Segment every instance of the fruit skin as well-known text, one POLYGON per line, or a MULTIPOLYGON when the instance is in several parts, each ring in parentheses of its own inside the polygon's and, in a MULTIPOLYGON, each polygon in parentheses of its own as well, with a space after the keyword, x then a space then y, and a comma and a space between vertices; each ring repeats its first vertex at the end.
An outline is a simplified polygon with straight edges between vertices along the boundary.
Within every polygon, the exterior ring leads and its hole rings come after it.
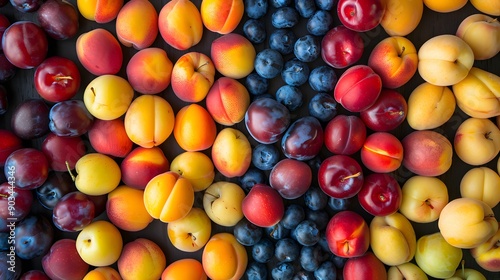
POLYGON ((428 280, 428 278, 424 271, 415 264, 411 262, 407 262, 400 265, 388 267, 387 274, 388 279, 397 280, 405 279, 420 280, 428 280))
POLYGON ((321 56, 324 62, 330 66, 337 69, 342 69, 350 66, 359 61, 364 51, 364 44, 360 33, 349 29, 342 25, 339 25, 329 30, 324 36, 321 43, 321 56))
POLYGON ((345 264, 343 270, 343 279, 348 280, 352 280, 359 279, 360 275, 362 275, 362 279, 370 280, 387 279, 387 274, 386 269, 383 263, 371 252, 368 252, 361 256, 348 259, 345 264))
POLYGON ((341 23, 347 27, 355 31, 361 32, 365 32, 370 30, 374 28, 379 25, 382 19, 385 9, 381 0, 370 1, 360 0, 355 1, 349 0, 339 0, 337 4, 337 14, 341 23))
POLYGON ((223 175, 229 178, 241 176, 247 171, 250 166, 251 162, 252 151, 250 143, 245 135, 240 130, 233 128, 227 127, 219 131, 212 146, 211 157, 215 168, 223 175))
POLYGON ((159 96, 153 95, 141 95, 133 100, 128 109, 125 115, 124 122, 127 134, 133 143, 145 148, 149 148, 161 145, 171 134, 174 128, 175 118, 174 112, 172 107, 168 101, 159 96))
POLYGON ((352 258, 359 257, 365 254, 369 248, 370 244, 370 237, 369 226, 360 214, 349 210, 343 210, 333 215, 333 216, 328 223, 326 229, 326 239, 329 249, 334 255, 346 258, 352 258))
POLYGON ((486 203, 489 207, 494 208, 500 201, 500 189, 496 187, 500 184, 500 177, 497 172, 490 168, 485 166, 469 169, 463 176, 460 182, 460 196, 463 197, 473 198, 481 200, 486 203))
POLYGON ((487 279, 482 273, 477 270, 470 268, 458 268, 455 273, 451 278, 448 278, 448 280, 455 280, 468 279, 481 280, 485 280, 487 279))
POLYGON ((209 156, 201 152, 183 152, 175 157, 170 164, 170 171, 177 172, 177 173, 190 181, 192 185, 195 192, 202 191, 209 187, 213 182, 215 178, 215 168, 212 161, 209 156))
POLYGON ((43 152, 34 148, 20 148, 9 155, 5 161, 4 170, 4 174, 8 181, 12 183, 15 188, 26 190, 31 190, 39 187, 47 180, 49 169, 49 164, 47 158, 43 152))
POLYGON ((156 176, 149 181, 144 190, 144 203, 149 214, 154 218, 166 223, 174 221, 184 217, 189 213, 194 203, 194 191, 190 182, 175 172, 169 171, 156 176))
POLYGON ((129 1, 123 5, 118 14, 116 20, 116 31, 118 40, 126 47, 133 47, 138 50, 140 50, 151 46, 154 42, 158 33, 158 14, 155 8, 150 1, 142 0, 132 0, 134 1, 129 1))
POLYGON ((78 33, 79 23, 78 19, 79 15, 75 6, 70 2, 59 0, 46 0, 40 7, 37 12, 37 17, 41 27, 45 30, 50 37, 57 40, 65 40, 74 37, 78 33), (58 15, 58 20, 54 20, 54 15, 58 15))
POLYGON ((119 273, 115 268, 108 266, 104 267, 100 267, 94 268, 95 269, 89 271, 82 280, 120 280, 122 279, 119 273))
POLYGON ((192 103, 181 108, 177 113, 175 117, 175 122, 173 130, 173 134, 178 145, 185 151, 202 151, 212 147, 217 136, 217 128, 214 120, 206 108, 196 103, 192 103))
POLYGON ((453 149, 449 140, 439 133, 431 130, 425 130, 419 131, 417 130, 405 136, 401 142, 403 146, 404 155, 402 165, 417 175, 428 176, 438 176, 444 173, 450 169, 452 163, 453 149))
POLYGON ((178 50, 186 50, 193 46, 197 45, 201 40, 203 33, 203 25, 200 12, 196 6, 189 0, 173 0, 165 4, 161 9, 158 16, 158 22, 159 32, 164 41, 169 45, 178 50))
POLYGON ((73 98, 77 93, 80 87, 81 79, 80 71, 72 60, 59 56, 53 56, 46 59, 36 68, 34 76, 34 84, 37 91, 41 97, 50 102, 57 102, 67 100, 73 98))
POLYGON ((138 280, 159 279, 166 266, 166 257, 164 253, 157 243, 149 239, 143 238, 138 238, 125 244, 123 247, 122 253, 117 262, 118 270, 123 280, 138 280))
POLYGON ((342 115, 344 114, 336 116, 327 123, 324 132, 324 143, 327 149, 334 154, 351 155, 357 152, 362 148, 367 136, 366 126, 360 117, 353 115, 342 115))
POLYGON ((180 100, 187 102, 201 102, 207 95, 214 82, 215 72, 215 67, 211 58, 203 53, 193 51, 184 54, 178 58, 173 67, 171 77, 171 86, 174 93, 180 100))
POLYGON ((379 75, 374 72, 368 65, 356 65, 347 69, 340 77, 334 89, 334 98, 339 103, 347 110, 351 112, 359 112, 368 108, 373 105, 380 94, 382 87, 382 81, 379 75))
POLYGON ((500 50, 499 44, 500 42, 500 23, 492 17, 482 14, 473 14, 463 19, 457 29, 456 36, 464 40, 470 46, 473 51, 475 60, 485 60, 494 57, 500 50))
POLYGON ((467 4, 468 0, 447 1, 426 0, 423 0, 424 5, 428 8, 434 11, 442 13, 446 13, 455 11, 460 9, 467 4))
POLYGON ((90 266, 80 257, 76 248, 76 242, 74 239, 64 238, 56 241, 52 244, 48 253, 42 257, 41 264, 44 271, 50 279, 57 280, 75 280, 82 279, 86 274, 90 266))
POLYGON ((457 36, 448 34, 434 36, 428 40, 418 49, 418 73, 425 81, 437 86, 450 86, 460 81, 466 77, 474 62, 474 55, 472 50, 468 44, 457 36))
POLYGON ((291 116, 289 110, 282 104, 277 101, 273 98, 264 97, 254 100, 249 106, 245 115, 245 127, 252 138, 258 142, 264 144, 271 144, 277 142, 286 131, 291 122, 291 116))
POLYGON ((478 0, 470 0, 471 3, 475 8, 484 13, 493 16, 500 16, 500 5, 498 2, 489 0, 484 1, 478 0))
POLYGON ((414 75, 417 71, 418 60, 417 51, 413 43, 405 37, 397 36, 393 36, 384 39, 377 44, 372 50, 368 60, 368 64, 380 77, 385 88, 395 89, 400 87, 407 83, 414 75))
POLYGON ((200 261, 190 258, 184 258, 173 262, 168 265, 163 272, 161 276, 161 280, 174 280, 178 279, 195 280, 207 280, 207 276, 200 261))
POLYGON ((358 200, 363 209, 372 215, 381 217, 390 215, 398 211, 400 207, 402 198, 402 192, 398 182, 393 176, 388 173, 372 173, 365 177, 363 186, 357 195, 358 200))
POLYGON ((85 194, 94 196, 107 194, 119 186, 121 175, 120 168, 114 159, 106 155, 98 153, 87 153, 76 162, 75 169, 77 174, 73 179, 78 190, 85 194))
POLYGON ((382 89, 380 94, 375 103, 364 111, 360 112, 360 117, 367 127, 375 131, 384 132, 394 130, 402 124, 406 118, 408 110, 406 99, 400 92, 392 89, 382 89))
POLYGON ((256 50, 250 41, 243 36, 236 33, 229 33, 224 35, 223 35, 212 41, 210 48, 210 56, 217 71, 224 76, 235 79, 240 79, 250 74, 254 69, 254 61, 256 57, 256 50))
POLYGON ((350 156, 342 155, 334 155, 327 158, 322 161, 318 170, 318 182, 321 189, 328 195, 335 198, 345 199, 353 197, 361 190, 364 180, 363 171, 357 160, 350 156))
MULTIPOLYGON (((140 50, 131 57, 127 64, 126 71, 127 79, 134 90, 143 94, 158 94, 165 90, 170 85, 173 65, 166 52, 162 49, 154 47, 148 47, 140 50)), ((146 0, 137 0, 141 2, 146 0)))
POLYGON ((240 122, 244 119, 245 113, 250 103, 250 96, 245 86, 233 78, 221 77, 214 82, 206 97, 206 107, 213 119, 219 124, 226 126, 231 126, 240 122))
POLYGON ((309 165, 305 162, 294 159, 285 158, 279 161, 272 169, 269 175, 269 180, 270 186, 277 190, 284 199, 295 199, 305 194, 311 185, 312 181, 312 171, 309 165))
POLYGON ((205 190, 203 198, 203 206, 208 217, 215 223, 222 226, 231 227, 237 224, 243 217, 242 206, 242 202, 245 197, 245 194, 242 188, 238 185, 234 183, 226 181, 219 181, 212 184, 205 190))
POLYGON ((401 166, 403 158, 403 146, 397 137, 387 132, 374 132, 367 137, 361 149, 361 160, 364 165, 373 172, 386 173, 394 171, 401 166))
POLYGON ((241 205, 243 214, 247 220, 256 225, 262 227, 270 227, 275 225, 280 221, 284 214, 284 204, 283 199, 278 192, 269 186, 261 183, 256 183, 250 190, 243 200, 241 205))
POLYGON ((203 209, 195 207, 193 207, 188 214, 184 217, 175 221, 168 223, 167 230, 168 237, 173 246, 179 250, 185 252, 196 252, 205 246, 211 236, 212 231, 211 220, 203 209))
POLYGON ((106 23, 114 20, 117 16, 120 10, 123 6, 124 2, 123 0, 101 1, 97 0, 77 0, 77 6, 79 11, 82 16, 88 20, 97 22, 98 23, 106 23))
POLYGON ((493 210, 487 204, 480 200, 472 198, 461 197, 450 201, 442 210, 439 217, 438 224, 440 232, 445 240, 454 247, 468 249, 476 247, 491 238, 498 231, 498 223, 495 218, 493 210), (455 222, 458 220, 462 221, 459 223, 455 222))
POLYGON ((93 148, 97 152, 116 157, 123 158, 129 154, 133 147, 133 142, 128 137, 125 130, 123 119, 119 118, 112 120, 105 120, 95 119, 88 133, 88 137, 93 148))
POLYGON ((213 235, 207 243, 202 254, 202 266, 209 279, 225 279, 232 280, 241 279, 245 271, 248 261, 247 253, 244 246, 238 243, 235 237, 230 233, 218 233, 213 235))
POLYGON ((133 232, 143 230, 153 221, 153 217, 146 210, 143 197, 144 191, 130 187, 122 184, 112 191, 107 195, 106 212, 108 219, 116 226, 120 229, 133 232))
POLYGON ((227 34, 235 30, 242 18, 244 13, 244 5, 243 0, 233 0, 229 1, 221 0, 201 0, 200 12, 203 24, 209 30, 221 34, 227 34))
POLYGON ((123 246, 123 240, 120 231, 110 222, 103 220, 97 220, 88 225, 80 232, 76 238, 76 248, 81 258, 88 264, 92 266, 107 266, 113 264, 119 259, 123 246))
POLYGON ((428 276, 443 279, 450 277, 454 274, 462 259, 463 255, 462 249, 453 246, 446 242, 440 232, 434 232, 436 233, 426 234, 417 239, 417 245, 415 255, 415 259, 416 263, 428 276))
POLYGON ((78 37, 76 41, 76 53, 78 59, 85 69, 94 75, 97 76, 109 74, 117 74, 121 68, 123 63, 123 52, 119 42, 113 34, 107 30, 102 28, 96 28, 80 35, 78 37))
POLYGON ((476 166, 484 164, 490 161, 497 156, 500 150, 500 129, 490 119, 476 118, 468 118, 462 122, 456 130, 453 143, 456 155, 467 164, 476 166))
POLYGON ((0 129, 0 137, 2 138, 2 142, 0 142, 0 167, 3 167, 8 156, 14 151, 21 148, 22 147, 22 143, 21 139, 14 134, 14 133, 9 130, 4 129, 0 129))
POLYGON ((33 22, 25 20, 20 20, 13 23, 4 30, 2 37, 2 49, 5 56, 10 63, 16 67, 22 69, 31 69, 38 66, 46 59, 48 52, 48 40, 45 31, 37 24, 33 22))
POLYGON ((384 14, 381 20, 380 24, 389 36, 405 36, 413 32, 420 22, 422 17, 424 8, 423 1, 419 0, 400 1, 396 0, 385 0, 382 1, 385 8, 384 14))
POLYGON ((151 179, 157 175, 169 171, 170 165, 169 161, 161 148, 157 147, 146 148, 140 147, 136 147, 123 159, 120 165, 120 169, 122 174, 121 178, 124 184, 130 187, 143 190, 151 179))
POLYGON ((472 256, 476 261, 479 266, 488 271, 495 272, 500 272, 500 249, 497 245, 500 240, 500 224, 499 229, 490 239, 474 248, 470 249, 470 252, 472 256))

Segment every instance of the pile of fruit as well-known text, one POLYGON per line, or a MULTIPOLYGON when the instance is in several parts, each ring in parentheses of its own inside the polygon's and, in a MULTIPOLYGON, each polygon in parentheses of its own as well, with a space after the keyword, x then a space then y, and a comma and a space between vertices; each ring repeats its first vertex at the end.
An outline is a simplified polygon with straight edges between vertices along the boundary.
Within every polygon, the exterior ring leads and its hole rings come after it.
POLYGON ((500 199, 500 71, 498 67, 500 46, 499 0, 173 0, 169 1, 127 0, 100 1, 90 0, 0 0, 0 223, 0 279, 108 279, 215 279, 500 279, 500 231, 497 219, 500 199), (439 20, 433 30, 423 30, 441 17, 452 21, 439 20))

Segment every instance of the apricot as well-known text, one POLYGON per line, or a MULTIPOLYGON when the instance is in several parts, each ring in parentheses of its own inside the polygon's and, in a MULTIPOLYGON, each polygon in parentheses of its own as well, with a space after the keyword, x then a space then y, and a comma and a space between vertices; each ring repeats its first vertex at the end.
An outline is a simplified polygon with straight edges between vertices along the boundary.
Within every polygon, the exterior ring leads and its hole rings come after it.
POLYGON ((241 176, 247 171, 250 166, 252 154, 252 151, 250 143, 247 138, 240 130, 228 127, 221 130, 217 135, 212 148, 211 154, 214 165, 220 173, 229 178, 241 176))
POLYGON ((109 219, 114 225, 123 230, 130 231, 138 231, 147 227, 153 220, 147 211, 144 204, 143 195, 144 191, 130 187, 125 185, 121 185, 109 193, 106 205, 106 212, 109 219))
POLYGON ((206 96, 206 106, 209 113, 217 123, 227 126, 230 126, 240 122, 244 119, 245 114, 250 103, 250 96, 245 86, 236 80, 228 77, 222 77, 215 81, 215 82, 206 96))
POLYGON ((133 149, 122 161, 120 167, 122 174, 121 180, 122 178, 123 183, 130 187, 143 190, 149 181, 150 180, 157 175, 169 171, 170 165, 169 161, 166 157, 162 149, 158 147, 145 148, 140 146, 133 149))
POLYGON ((154 241, 144 238, 139 238, 125 244, 121 255, 117 262, 118 270, 124 280, 140 280, 159 279, 166 266, 166 256, 160 247, 154 241))
POLYGON ((235 279, 241 279, 245 271, 248 261, 247 253, 245 247, 237 241, 233 234, 229 233, 217 233, 211 237, 205 246, 202 255, 202 264, 205 272, 210 279, 226 279, 230 280, 235 279))
POLYGON ((172 161, 170 165, 170 171, 177 172, 177 173, 190 181, 193 187, 195 192, 203 191, 211 185, 215 178, 215 168, 210 157, 205 154, 201 152, 190 152, 186 151, 176 156, 172 161))
POLYGON ((119 273, 114 268, 107 266, 103 267, 98 267, 88 272, 83 279, 84 280, 122 280, 122 279, 119 273))
POLYGON ((235 30, 238 25, 243 17, 244 9, 244 5, 243 0, 203 0, 201 3, 200 11, 203 24, 209 30, 221 34, 227 34, 235 30))
POLYGON ((468 0, 423 0, 424 5, 428 8, 434 11, 442 13, 446 13, 455 11, 460 9, 467 4, 468 0))
POLYGON ((79 11, 82 16, 88 20, 94 21, 98 23, 108 23, 116 18, 120 10, 123 6, 124 0, 77 0, 77 6, 79 11))
POLYGON ((190 258, 186 258, 184 259, 180 259, 171 263, 166 267, 161 276, 161 280, 206 280, 207 276, 200 261, 190 258))
POLYGON ((116 32, 118 39, 124 46, 129 47, 133 46, 136 49, 140 50, 148 47, 152 45, 156 38, 158 33, 158 14, 155 8, 149 0, 131 0, 125 4, 119 12, 116 19, 116 32))
POLYGON ((175 118, 175 123, 173 133, 176 141, 183 150, 188 151, 200 151, 205 150, 211 147, 215 139, 217 133, 217 129, 214 121, 209 112, 203 107, 197 104, 190 104, 180 109, 175 118))
POLYGON ((161 36, 167 44, 178 50, 186 50, 200 42, 203 34, 203 25, 200 12, 194 3, 188 0, 173 0, 165 4, 160 11, 158 19, 159 32, 161 36))
POLYGON ((125 115, 124 123, 127 134, 134 143, 142 147, 149 148, 160 145, 169 137, 173 130, 174 126, 175 118, 173 110, 169 102, 159 96, 153 95, 143 95, 136 98, 131 104, 125 115))
POLYGON ((77 58, 85 69, 96 76, 108 74, 117 74, 121 68, 123 63, 123 53, 119 42, 112 33, 105 29, 101 28, 97 28, 81 34, 76 41, 76 50, 77 58))
POLYGON ((95 119, 90 130, 88 132, 88 137, 92 146, 97 152, 121 158, 125 157, 132 149, 133 144, 126 134, 123 119, 120 118, 112 120, 105 120, 95 119))
MULTIPOLYGON (((150 48, 146 48, 139 51, 132 56, 127 65, 126 70, 127 78, 134 90, 143 94, 157 94, 165 90, 169 86, 171 79, 173 64, 164 50, 159 48, 152 47, 150 48)), ((141 2, 145 0, 137 0, 141 2)))
POLYGON ((156 176, 149 181, 144 190, 144 203, 149 214, 154 218, 166 223, 180 219, 186 216, 190 211, 194 203, 194 191, 190 181, 174 172, 169 171, 156 176))
POLYGON ((190 52, 181 56, 175 63, 172 70, 171 85, 174 93, 180 100, 187 102, 198 102, 203 100, 208 93, 214 82, 215 72, 215 67, 209 56, 199 52, 190 52))
POLYGON ((395 0, 383 0, 385 8, 385 11, 380 24, 389 36, 405 36, 411 33, 419 24, 423 15, 424 5, 422 0, 409 0, 405 1, 395 0))
POLYGON ((235 33, 228 33, 212 41, 211 48, 211 57, 217 71, 227 77, 235 79, 240 79, 247 76, 249 74, 254 70, 254 62, 256 55, 255 49, 251 42, 243 36, 235 33))

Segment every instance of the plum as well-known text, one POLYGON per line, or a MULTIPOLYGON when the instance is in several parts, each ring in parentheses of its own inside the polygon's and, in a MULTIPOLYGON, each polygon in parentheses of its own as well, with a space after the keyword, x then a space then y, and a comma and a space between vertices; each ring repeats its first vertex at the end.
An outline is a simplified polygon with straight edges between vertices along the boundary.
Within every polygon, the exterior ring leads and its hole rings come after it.
POLYGON ((40 215, 30 214, 17 225, 15 229, 16 239, 16 246, 15 251, 18 257, 22 259, 29 260, 43 255, 48 252, 49 248, 51 247, 54 236, 54 230, 49 220, 43 216, 40 215))
POLYGON ((70 3, 64 0, 46 0, 40 7, 37 13, 40 25, 47 33, 52 38, 58 40, 64 40, 72 37, 77 34, 79 26, 78 16, 79 16, 77 9, 70 3))
POLYGON ((36 190, 36 194, 37 198, 41 205, 50 210, 52 210, 61 197, 70 192, 76 190, 73 180, 68 172, 62 172, 50 171, 47 180, 38 188, 36 190))
POLYGON ((72 232, 80 231, 87 225, 91 223, 95 216, 95 207, 93 201, 86 195, 78 191, 73 191, 63 196, 57 203, 53 209, 52 221, 57 228, 63 231, 72 232))
POLYGON ((56 103, 50 110, 49 117, 50 121, 49 125, 50 131, 59 136, 74 137, 83 135, 89 130, 93 123, 94 117, 90 114, 82 100, 67 100, 56 103))
POLYGON ((20 221, 26 217, 30 212, 33 201, 33 196, 30 190, 22 190, 18 189, 14 190, 12 186, 7 182, 0 184, 0 231, 7 231, 10 229, 7 227, 10 223, 9 219, 15 219, 18 221, 20 221), (15 197, 15 205, 12 205, 12 199, 9 199, 9 197, 15 197), (14 206, 12 208, 9 206, 14 206))
POLYGON ((4 172, 9 182, 19 189, 31 190, 40 187, 45 182, 48 176, 49 168, 48 160, 43 152, 34 148, 21 148, 11 153, 6 160, 4 168, 4 172))
POLYGON ((29 99, 21 102, 16 108, 11 119, 11 123, 12 131, 19 137, 26 140, 34 139, 46 135, 49 131, 49 112, 50 110, 47 104, 41 99, 29 99))
POLYGON ((2 115, 6 113, 8 108, 8 104, 7 91, 4 85, 0 85, 0 115, 2 115))
POLYGON ((6 252, 2 252, 0 255, 0 279, 9 280, 14 280, 19 279, 20 276, 22 272, 22 264, 21 260, 17 257, 16 258, 15 252, 8 251, 6 252))
POLYGON ((274 99, 264 97, 257 99, 250 104, 245 115, 245 125, 250 135, 257 141, 264 144, 271 144, 277 142, 286 130, 290 124, 291 120, 290 112, 285 106, 274 99))
POLYGON ((311 116, 306 116, 298 119, 293 123, 292 123, 283 136, 281 142, 281 148, 283 153, 286 157, 303 161, 309 160, 318 155, 323 145, 324 139, 323 129, 319 120, 311 116))

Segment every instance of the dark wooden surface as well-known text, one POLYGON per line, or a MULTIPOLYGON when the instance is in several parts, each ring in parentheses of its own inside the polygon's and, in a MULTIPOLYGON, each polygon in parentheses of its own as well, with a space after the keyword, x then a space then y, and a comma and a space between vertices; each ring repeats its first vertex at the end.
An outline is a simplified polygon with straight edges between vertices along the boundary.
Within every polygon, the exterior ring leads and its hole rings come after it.
MULTIPOLYGON (((425 8, 423 17, 417 29, 406 37, 416 45, 417 49, 427 40, 435 35, 446 34, 454 34, 461 21, 470 14, 479 13, 469 2, 465 7, 455 12, 443 14, 434 12, 425 8)), ((10 117, 16 105, 28 98, 40 98, 33 85, 34 68, 30 70, 20 70, 12 80, 5 84, 9 91, 10 108, 5 115, 0 116, 0 128, 8 129, 10 125, 10 117)), ((201 258, 201 250, 195 253, 186 253, 176 250, 170 243, 167 236, 166 225, 158 221, 154 221, 145 230, 133 233, 123 232, 125 242, 139 237, 146 237, 158 243, 165 251, 168 263, 181 258, 190 257, 201 258)), ((50 40, 49 55, 58 55, 73 59, 79 67, 82 75, 82 82, 78 95, 74 98, 81 98, 86 85, 95 77, 84 69, 76 58, 75 44, 77 36, 64 41, 58 41, 50 40)), ((448 187, 450 199, 459 197, 459 185, 461 177, 472 167, 464 163, 455 156, 451 169, 440 177, 448 187)), ((358 64, 366 64, 368 56, 372 48, 382 39, 388 36, 380 26, 372 30, 362 34, 365 44, 365 52, 358 64)), ((458 108, 452 118, 443 126, 435 129, 452 141, 456 130, 462 121, 468 117, 463 113, 458 108)), ((98 27, 104 28, 116 35, 115 28, 115 21, 105 24, 98 24, 80 17, 80 34, 98 27)), ((8 5, 0 9, 0 13, 5 14, 12 22, 20 20, 31 20, 36 22, 36 14, 25 14, 15 11, 8 5)), ((198 45, 193 47, 188 51, 199 51, 209 55, 210 42, 220 36, 205 29, 202 40, 198 45)), ((500 76, 500 55, 493 58, 485 61, 476 61, 475 66, 500 76)), ((172 135, 165 143, 161 145, 168 159, 171 160, 182 151, 176 143, 172 135)), ((474 268, 483 272, 488 279, 500 279, 499 274, 485 271, 480 268, 467 250, 463 250, 466 267, 474 268)), ((173 49, 164 42, 159 34, 153 46, 166 49, 170 60, 174 63, 184 52, 173 49)), ((418 237, 438 231, 437 222, 426 224, 413 224, 418 237)), ((188 104, 179 100, 173 93, 170 87, 160 95, 168 100, 175 111, 188 104)), ((407 98, 413 89, 423 81, 417 73, 407 84, 398 90, 407 98)), ((402 167, 393 173, 401 185, 413 174, 402 167)), ((137 50, 122 46, 124 57, 124 63, 119 75, 126 77, 125 72, 126 62, 137 50)), ((412 130, 406 122, 393 132, 400 140, 412 130)), ((25 268, 34 268, 41 269, 40 257, 32 261, 23 263, 25 268)), ((305 95, 305 105, 314 93, 307 84, 300 88, 305 95)), ((269 93, 274 94, 277 88, 283 84, 283 80, 279 78, 272 81, 269 93)), ((301 19, 299 26, 295 31, 298 37, 306 34, 305 20, 301 19)), ((44 137, 30 141, 25 141, 26 146, 39 147, 44 137)), ((66 237, 76 238, 76 233, 72 234, 57 232, 57 238, 66 237)), ((158 12, 167 1, 160 1, 152 1, 158 12)), ((298 117, 307 114, 307 104, 294 116, 298 117)), ((369 223, 371 217, 354 204, 354 209, 359 210, 369 223)), ((215 226, 212 230, 232 232, 231 228, 215 226)), ((202 207, 201 194, 197 193, 195 205, 202 207)), ((486 165, 496 170, 497 157, 486 165)), ((243 123, 239 123, 235 127, 247 134, 246 129, 243 123)), ((266 19, 268 36, 272 30, 270 19, 266 19)), ((323 64, 320 58, 311 64, 311 69, 315 66, 323 64)), ((267 42, 256 46, 257 51, 267 47, 267 42)), ((51 214, 40 207, 35 207, 35 211, 40 211, 46 214, 51 214)), ((245 16, 236 31, 241 33, 245 16)), ((218 174, 215 180, 230 180, 218 174)), ((323 148, 322 157, 326 157, 330 154, 323 148)), ((500 217, 499 205, 494 210, 497 216, 500 217)), ((340 24, 335 15, 335 25, 340 24)), ((194 1, 199 8, 200 0, 194 1)), ((249 137, 252 145, 257 144, 249 137)), ((77 0, 70 0, 75 6, 77 0)), ((98 218, 106 219, 105 214, 98 218)), ((340 109, 339 113, 348 113, 340 109)), ((339 76, 343 71, 337 70, 339 76)))

